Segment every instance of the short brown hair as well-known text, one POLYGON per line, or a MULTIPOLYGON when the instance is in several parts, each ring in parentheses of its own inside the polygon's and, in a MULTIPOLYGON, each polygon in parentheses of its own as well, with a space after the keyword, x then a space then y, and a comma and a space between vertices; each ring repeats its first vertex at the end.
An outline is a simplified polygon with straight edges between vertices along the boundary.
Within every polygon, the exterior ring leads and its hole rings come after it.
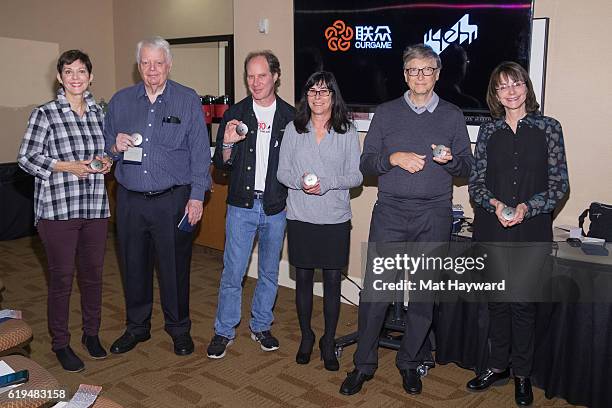
POLYGON ((275 82, 275 93, 277 92, 280 85, 280 80, 281 72, 280 63, 278 59, 272 51, 268 50, 263 50, 259 51, 254 51, 249 53, 245 59, 244 64, 244 81, 248 90, 247 77, 247 66, 250 61, 254 58, 261 56, 265 58, 268 64, 270 72, 273 76, 276 73, 278 76, 275 82))
POLYGON ((528 113, 538 111, 539 107, 528 72, 522 66, 515 62, 505 61, 498 65, 491 74, 487 91, 486 100, 492 116, 496 118, 501 118, 505 116, 505 109, 499 100, 497 93, 497 89, 501 82, 502 78, 510 79, 517 81, 524 82, 527 89, 526 101, 525 106, 528 113))
POLYGON ((90 75, 92 71, 92 64, 89 56, 85 53, 79 50, 68 50, 61 54, 57 62, 56 69, 61 76, 64 65, 69 65, 78 60, 82 62, 85 66, 90 75))

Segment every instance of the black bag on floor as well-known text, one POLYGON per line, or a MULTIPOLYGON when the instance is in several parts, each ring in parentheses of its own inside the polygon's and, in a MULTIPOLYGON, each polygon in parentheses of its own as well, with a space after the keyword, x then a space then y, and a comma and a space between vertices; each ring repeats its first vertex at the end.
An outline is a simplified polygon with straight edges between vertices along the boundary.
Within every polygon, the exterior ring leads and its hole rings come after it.
POLYGON ((579 217, 579 226, 583 231, 583 235, 585 235, 583 227, 586 216, 589 215, 590 224, 589 231, 585 236, 596 238, 604 239, 608 242, 612 242, 612 205, 604 204, 596 202, 591 202, 589 209, 585 210, 579 217))

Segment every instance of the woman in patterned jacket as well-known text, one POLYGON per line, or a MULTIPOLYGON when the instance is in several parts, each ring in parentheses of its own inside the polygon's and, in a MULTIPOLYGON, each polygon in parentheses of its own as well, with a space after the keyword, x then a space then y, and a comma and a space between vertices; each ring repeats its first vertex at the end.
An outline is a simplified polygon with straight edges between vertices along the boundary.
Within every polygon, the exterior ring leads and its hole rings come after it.
POLYGON ((37 108, 32 113, 18 155, 18 163, 21 168, 35 177, 35 222, 46 251, 48 267, 48 324, 52 339, 52 348, 63 368, 68 371, 75 372, 84 370, 84 362, 70 349, 69 316, 69 306, 76 259, 78 284, 80 289, 83 327, 82 343, 91 358, 104 358, 107 354, 100 343, 98 335, 101 317, 102 276, 109 211, 108 201, 104 182, 104 174, 110 171, 112 160, 104 156, 104 140, 102 131, 103 113, 88 90, 93 78, 91 61, 88 55, 78 50, 69 50, 60 55, 57 64, 57 79, 61 86, 55 99, 37 108))
POLYGON ((494 120, 480 127, 475 150, 475 165, 470 176, 469 191, 475 206, 474 241, 493 244, 488 247, 513 248, 502 253, 511 257, 488 257, 493 271, 507 270, 510 282, 509 301, 489 301, 489 330, 490 350, 487 369, 466 384, 469 390, 482 391, 492 385, 507 382, 510 376, 509 361, 511 360, 515 383, 515 398, 517 405, 530 405, 533 400, 530 379, 533 357, 536 308, 533 297, 533 287, 537 288, 538 266, 533 257, 528 258, 531 265, 526 264, 525 250, 542 261, 550 253, 549 244, 552 240, 552 213, 569 188, 567 167, 561 125, 555 119, 541 115, 530 78, 523 67, 513 62, 504 62, 495 68, 490 78, 487 95, 487 102, 494 120), (514 214, 506 212, 505 207, 515 208, 514 214))

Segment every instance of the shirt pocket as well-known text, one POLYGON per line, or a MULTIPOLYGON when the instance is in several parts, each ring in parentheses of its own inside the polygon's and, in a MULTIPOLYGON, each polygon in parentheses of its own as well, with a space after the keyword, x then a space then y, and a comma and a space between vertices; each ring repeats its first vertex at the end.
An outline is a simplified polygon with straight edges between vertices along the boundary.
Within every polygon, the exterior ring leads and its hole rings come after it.
POLYGON ((174 148, 180 148, 183 144, 185 137, 186 129, 184 123, 178 123, 162 122, 160 127, 159 136, 159 144, 167 147, 174 148))

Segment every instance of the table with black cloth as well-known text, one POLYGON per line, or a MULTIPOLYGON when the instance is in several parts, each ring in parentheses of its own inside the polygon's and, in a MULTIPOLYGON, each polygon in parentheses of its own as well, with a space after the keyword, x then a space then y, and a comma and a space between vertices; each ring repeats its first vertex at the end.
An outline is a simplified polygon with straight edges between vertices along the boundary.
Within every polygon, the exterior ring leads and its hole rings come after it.
MULTIPOLYGON (((533 384, 544 390, 547 398, 560 397, 575 405, 583 405, 596 408, 612 406, 612 304, 612 256, 589 256, 582 253, 581 249, 572 247, 561 241, 551 256, 554 280, 554 299, 558 300, 560 296, 567 301, 560 302, 538 303, 536 322, 535 351, 532 378, 533 384)), ((479 373, 487 368, 488 350, 488 328, 489 320, 487 304, 462 301, 440 303, 437 308, 436 319, 436 361, 441 364, 453 363, 479 373)))
POLYGON ((0 240, 9 240, 35 234, 34 223, 33 201, 34 189, 34 177, 21 170, 16 163, 1 163, 0 168, 0 240))

